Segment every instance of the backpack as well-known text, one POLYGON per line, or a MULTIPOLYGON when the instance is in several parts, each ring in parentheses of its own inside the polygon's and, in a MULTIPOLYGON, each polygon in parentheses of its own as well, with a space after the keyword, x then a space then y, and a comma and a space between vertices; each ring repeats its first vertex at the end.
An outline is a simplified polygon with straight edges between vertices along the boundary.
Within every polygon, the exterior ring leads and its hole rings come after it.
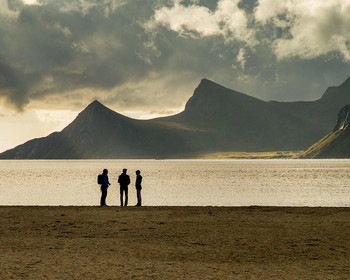
POLYGON ((104 180, 103 176, 101 173, 99 176, 98 174, 97 183, 99 184, 103 184, 104 180))

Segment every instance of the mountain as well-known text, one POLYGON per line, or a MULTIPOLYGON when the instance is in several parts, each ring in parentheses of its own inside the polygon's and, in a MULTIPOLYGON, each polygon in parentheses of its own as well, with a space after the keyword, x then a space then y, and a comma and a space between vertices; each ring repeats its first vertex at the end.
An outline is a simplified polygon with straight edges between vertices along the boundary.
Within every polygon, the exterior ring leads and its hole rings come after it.
POLYGON ((350 77, 344 82, 338 86, 334 86, 327 88, 327 89, 321 98, 315 101, 284 102, 271 101, 270 103, 274 105, 284 111, 294 116, 310 121, 314 125, 319 127, 322 131, 325 136, 328 132, 332 130, 335 124, 339 110, 345 105, 350 103, 350 77))
POLYGON ((0 158, 32 159, 37 158, 39 159, 52 158, 137 158, 160 157, 183 152, 190 153, 193 149, 187 146, 175 128, 164 127, 150 122, 132 119, 117 113, 109 109, 96 100, 89 105, 77 116, 75 120, 60 132, 53 133, 46 137, 34 139, 5 152, 0 154, 0 158))
POLYGON ((300 158, 350 158, 350 105, 346 105, 339 111, 337 123, 332 132, 330 133, 314 144, 311 147, 301 154, 300 158))
POLYGON ((310 122, 291 115, 278 108, 272 104, 227 88, 206 79, 203 79, 186 105, 184 111, 177 115, 164 118, 157 120, 161 123, 166 123, 184 127, 195 128, 199 131, 205 131, 197 141, 201 148, 207 151, 246 151, 269 150, 285 150, 306 148, 308 143, 314 139, 323 135, 324 132, 310 122))
POLYGON ((31 140, 1 154, 0 158, 16 159, 43 158, 174 158, 193 157, 200 153, 234 151, 256 151, 305 149, 327 133, 324 121, 316 118, 320 113, 317 108, 324 114, 327 110, 327 106, 323 105, 319 107, 318 103, 327 104, 326 100, 331 100, 328 106, 332 107, 348 97, 342 86, 328 90, 320 100, 312 102, 306 102, 311 110, 301 109, 300 104, 267 102, 224 87, 207 79, 203 79, 195 90, 193 95, 188 101, 183 112, 173 116, 147 120, 136 120, 122 115, 109 109, 97 101, 92 102, 79 114, 75 120, 60 132, 53 133, 46 137, 31 140))

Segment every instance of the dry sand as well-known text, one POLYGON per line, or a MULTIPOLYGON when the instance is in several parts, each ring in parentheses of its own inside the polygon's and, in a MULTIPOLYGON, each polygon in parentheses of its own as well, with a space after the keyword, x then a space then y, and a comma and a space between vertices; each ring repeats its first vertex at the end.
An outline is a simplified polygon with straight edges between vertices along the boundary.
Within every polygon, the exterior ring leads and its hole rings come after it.
POLYGON ((0 207, 0 279, 350 279, 350 208, 282 208, 256 207, 236 208, 206 207, 79 207, 0 207))

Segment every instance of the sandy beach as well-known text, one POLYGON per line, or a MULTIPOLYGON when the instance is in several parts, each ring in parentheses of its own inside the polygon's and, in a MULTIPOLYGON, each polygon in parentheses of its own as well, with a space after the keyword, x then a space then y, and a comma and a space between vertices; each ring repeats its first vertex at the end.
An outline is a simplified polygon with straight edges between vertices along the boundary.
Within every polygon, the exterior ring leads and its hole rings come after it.
POLYGON ((0 262, 1 266, 0 279, 350 279, 350 208, 289 208, 265 207, 126 207, 0 207, 0 262))

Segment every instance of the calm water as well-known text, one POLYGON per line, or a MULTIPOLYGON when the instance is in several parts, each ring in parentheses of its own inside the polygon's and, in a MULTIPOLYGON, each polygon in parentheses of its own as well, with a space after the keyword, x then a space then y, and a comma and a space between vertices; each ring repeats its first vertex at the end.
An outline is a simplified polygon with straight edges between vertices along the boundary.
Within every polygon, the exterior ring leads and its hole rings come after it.
POLYGON ((0 205, 99 205, 100 191, 97 182, 97 175, 105 168, 109 169, 109 179, 112 184, 108 191, 107 204, 112 205, 119 205, 119 187, 117 183, 117 178, 123 168, 127 168, 132 182, 129 188, 129 205, 136 205, 136 195, 134 185, 136 169, 140 169, 143 177, 143 189, 142 193, 144 205, 155 206, 182 206, 186 205, 199 206, 211 205, 216 206, 245 206, 254 205, 277 206, 350 206, 350 160, 30 160, 26 161, 2 160, 0 164, 0 205))

